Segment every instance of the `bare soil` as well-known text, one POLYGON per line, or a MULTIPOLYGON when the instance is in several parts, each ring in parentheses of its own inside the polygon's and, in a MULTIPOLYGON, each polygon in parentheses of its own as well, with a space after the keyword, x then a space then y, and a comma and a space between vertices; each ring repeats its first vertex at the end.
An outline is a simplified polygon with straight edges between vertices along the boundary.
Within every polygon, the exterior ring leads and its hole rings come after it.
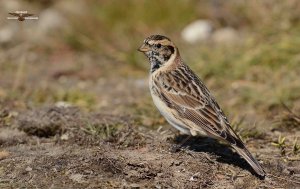
POLYGON ((226 146, 208 138, 193 137, 181 145, 186 136, 178 135, 166 128, 160 128, 156 130, 139 126, 134 118, 127 116, 104 115, 100 113, 83 112, 79 108, 51 106, 32 110, 27 110, 14 117, 11 121, 11 126, 2 126, 0 137, 1 152, 0 157, 0 188, 299 188, 300 162, 296 161, 284 162, 279 158, 272 158, 277 149, 264 148, 266 140, 257 140, 249 141, 247 145, 257 156, 265 168, 268 175, 265 179, 261 179, 254 175, 251 169, 244 160, 226 146))

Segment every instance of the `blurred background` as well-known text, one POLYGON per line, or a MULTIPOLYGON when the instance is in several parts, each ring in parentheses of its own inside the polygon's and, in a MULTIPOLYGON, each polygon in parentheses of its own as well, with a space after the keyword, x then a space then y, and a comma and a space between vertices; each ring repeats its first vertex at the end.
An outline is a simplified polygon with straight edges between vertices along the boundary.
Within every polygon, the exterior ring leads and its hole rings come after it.
POLYGON ((145 57, 136 50, 146 37, 152 34, 162 34, 171 38, 177 45, 186 63, 202 78, 231 118, 238 116, 257 121, 264 121, 282 113, 283 109, 282 103, 293 109, 300 110, 300 50, 300 3, 296 0, 279 1, 273 0, 259 1, 227 0, 199 1, 195 0, 183 1, 142 1, 134 0, 116 1, 106 0, 96 1, 46 0, 36 1, 32 0, 22 1, 13 0, 7 1, 2 0, 0 5, 2 21, 0 25, 0 92, 1 106, 25 109, 49 104, 64 103, 79 106, 87 110, 105 111, 119 113, 131 110, 135 112, 145 111, 153 116, 158 116, 153 107, 148 90, 147 81, 149 65, 145 57), (15 20, 8 20, 9 12, 23 10, 36 15, 40 19, 21 22, 15 20))
MULTIPOLYGON (((156 149, 164 148, 167 153, 170 147, 160 146, 168 141, 164 130, 171 129, 153 105, 148 88, 149 63, 145 56, 137 50, 145 38, 153 34, 162 34, 172 39, 178 47, 185 62, 202 78, 225 112, 235 129, 247 144, 251 152, 261 159, 267 171, 290 179, 293 174, 300 174, 299 167, 300 144, 297 140, 300 134, 300 1, 296 0, 200 0, 168 0, 164 1, 130 0, 83 0, 79 1, 67 0, 0 0, 0 147, 6 147, 6 151, 0 151, 0 160, 12 154, 20 159, 10 167, 10 159, 3 161, 6 169, 0 169, 0 175, 15 183, 21 178, 29 180, 24 173, 25 166, 28 173, 38 165, 42 167, 37 175, 44 175, 43 166, 50 162, 49 167, 57 166, 56 158, 66 163, 74 159, 74 163, 88 151, 94 155, 87 158, 99 157, 98 151, 107 139, 115 142, 116 153, 111 157, 117 157, 120 149, 140 149, 142 145, 147 153, 157 155, 156 149), (26 20, 22 22, 8 19, 9 12, 27 11, 38 16, 38 20, 26 20), (45 145, 52 144, 44 148, 51 152, 55 152, 58 157, 43 160, 38 154, 46 154, 33 147, 29 153, 26 146, 45 145), (132 122, 124 124, 122 117, 118 117, 108 124, 102 120, 102 113, 109 117, 118 116, 129 117, 132 122), (80 116, 69 110, 51 108, 75 106, 81 111, 80 116), (99 112, 101 116, 84 118, 83 122, 77 121, 83 114, 92 115, 99 112), (24 164, 29 156, 34 163, 36 156, 40 164, 24 164), (83 146, 82 152, 72 155, 77 146, 83 146), (133 130, 122 130, 127 125, 134 125, 133 130), (65 159, 58 152, 71 155, 65 159), (89 135, 96 136, 96 140, 90 140, 89 135), (22 143, 25 147, 13 148, 22 143), (14 168, 17 163, 20 170, 14 168), (17 176, 9 176, 10 172, 17 176)), ((85 164, 76 165, 79 173, 98 182, 99 178, 92 174, 103 172, 106 168, 94 166, 103 161, 115 168, 114 162, 124 165, 119 160, 111 159, 101 152, 102 159, 93 159, 83 169, 96 168, 90 173, 82 173, 80 166, 85 164)), ((223 170, 220 177, 214 177, 210 171, 207 177, 229 180, 224 175, 229 173, 227 164, 214 164, 216 170, 223 170)), ((76 183, 79 178, 60 171, 63 184, 66 176, 76 183)), ((199 157, 196 167, 192 162, 190 169, 206 169, 199 157)), ((214 152, 227 153, 223 148, 215 149, 210 147, 214 152)), ((190 177, 187 173, 188 177, 178 177, 183 183, 188 181, 190 177)), ((245 180, 246 186, 254 180, 250 176, 245 180)), ((57 177, 57 171, 49 171, 53 178, 57 177)), ((128 178, 128 173, 115 178, 128 178)), ((62 170, 68 169, 67 163, 63 164, 62 170)), ((280 186, 283 181, 279 179, 276 186, 280 186)), ((138 150, 136 158, 142 155, 138 150)), ((172 175, 176 171, 172 171, 166 175, 172 175)), ((170 184, 175 180, 170 176, 170 184)), ((288 188, 296 185, 284 185, 288 188)), ((193 153, 198 157, 202 154, 193 153)), ((211 169, 211 164, 206 168, 211 169)), ((136 182, 135 176, 132 182, 136 182)))
POLYGON ((279 113, 282 102, 292 108, 299 109, 300 104, 300 56, 299 52, 300 42, 300 3, 296 0, 280 1, 272 0, 260 1, 222 0, 202 1, 140 1, 136 0, 114 1, 72 1, 68 0, 56 1, 47 0, 37 1, 13 1, 1 1, 0 56, 0 96, 2 105, 15 106, 26 108, 61 102, 77 105, 90 110, 104 110, 117 112, 123 107, 136 108, 146 98, 144 103, 150 103, 147 85, 147 79, 149 66, 145 57, 136 50, 147 36, 153 34, 162 34, 168 36, 177 44, 185 61, 205 82, 228 113, 234 115, 236 110, 243 115, 251 116, 256 120, 264 119, 279 113), (40 19, 21 22, 15 20, 6 20, 10 13, 21 9, 35 14, 40 19))

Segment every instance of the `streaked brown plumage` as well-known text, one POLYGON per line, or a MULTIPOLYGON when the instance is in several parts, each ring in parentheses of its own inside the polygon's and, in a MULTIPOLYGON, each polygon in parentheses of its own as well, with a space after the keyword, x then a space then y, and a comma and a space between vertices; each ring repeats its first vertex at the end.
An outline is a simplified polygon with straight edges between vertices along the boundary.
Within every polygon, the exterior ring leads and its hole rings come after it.
POLYGON ((264 177, 265 173, 262 167, 247 149, 237 134, 232 129, 228 120, 214 98, 204 84, 190 68, 183 63, 178 50, 174 43, 167 37, 159 35, 152 35, 144 40, 143 45, 138 49, 148 57, 151 67, 149 85, 153 100, 158 109, 170 124, 183 133, 188 134, 193 136, 198 134, 208 136, 228 143, 250 164, 257 174, 264 177))

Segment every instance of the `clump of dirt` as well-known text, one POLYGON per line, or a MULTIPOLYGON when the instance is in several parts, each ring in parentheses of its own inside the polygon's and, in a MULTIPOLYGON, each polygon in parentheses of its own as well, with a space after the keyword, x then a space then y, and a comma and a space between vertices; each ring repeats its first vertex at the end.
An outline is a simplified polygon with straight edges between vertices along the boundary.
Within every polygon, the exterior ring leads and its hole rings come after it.
POLYGON ((121 147, 125 147, 134 146, 133 141, 131 137, 142 140, 140 136, 132 128, 133 119, 128 116, 117 116, 105 114, 93 113, 88 114, 79 110, 77 107, 61 107, 54 106, 50 107, 46 107, 24 112, 19 115, 16 119, 16 127, 27 134, 33 136, 49 138, 50 137, 65 135, 61 138, 67 137, 69 141, 76 142, 79 144, 89 143, 90 144, 100 139, 104 141, 118 144, 121 147))
POLYGON ((8 110, 6 109, 1 109, 0 112, 0 119, 2 119, 8 116, 9 114, 8 110))
POLYGON ((1 126, 5 126, 7 125, 6 121, 7 123, 7 119, 9 116, 9 111, 6 109, 2 109, 0 105, 1 110, 0 111, 0 128, 1 126))
POLYGON ((295 130, 300 129, 300 116, 293 113, 285 113, 282 115, 276 117, 278 117, 276 121, 276 122, 278 126, 281 130, 285 130, 287 128, 290 130, 295 130))
POLYGON ((283 131, 287 130, 288 131, 295 131, 300 129, 300 114, 296 113, 298 111, 292 111, 286 104, 282 103, 282 107, 283 107, 285 111, 277 114, 275 117, 275 122, 279 129, 279 130, 283 131))
POLYGON ((39 109, 32 111, 30 111, 20 115, 17 120, 17 127, 29 135, 32 135, 40 137, 49 137, 53 136, 57 134, 61 134, 68 126, 73 126, 78 123, 78 116, 80 116, 78 108, 72 108, 58 107, 50 107, 39 109))
POLYGON ((20 131, 16 129, 6 128, 2 128, 0 131, 0 145, 6 145, 6 146, 19 144, 24 143, 26 143, 27 140, 26 133, 20 131))

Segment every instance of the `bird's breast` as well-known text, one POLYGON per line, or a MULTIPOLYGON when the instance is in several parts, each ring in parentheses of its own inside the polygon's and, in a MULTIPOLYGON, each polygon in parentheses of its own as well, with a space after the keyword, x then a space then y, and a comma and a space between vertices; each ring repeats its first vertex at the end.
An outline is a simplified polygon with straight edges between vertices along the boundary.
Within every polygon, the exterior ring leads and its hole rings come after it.
POLYGON ((172 117, 171 109, 168 107, 167 102, 163 102, 165 101, 161 98, 161 94, 160 93, 162 92, 156 84, 158 82, 155 82, 156 78, 156 77, 153 73, 151 77, 150 75, 149 84, 150 92, 154 103, 157 108, 163 116, 168 117, 172 117))

